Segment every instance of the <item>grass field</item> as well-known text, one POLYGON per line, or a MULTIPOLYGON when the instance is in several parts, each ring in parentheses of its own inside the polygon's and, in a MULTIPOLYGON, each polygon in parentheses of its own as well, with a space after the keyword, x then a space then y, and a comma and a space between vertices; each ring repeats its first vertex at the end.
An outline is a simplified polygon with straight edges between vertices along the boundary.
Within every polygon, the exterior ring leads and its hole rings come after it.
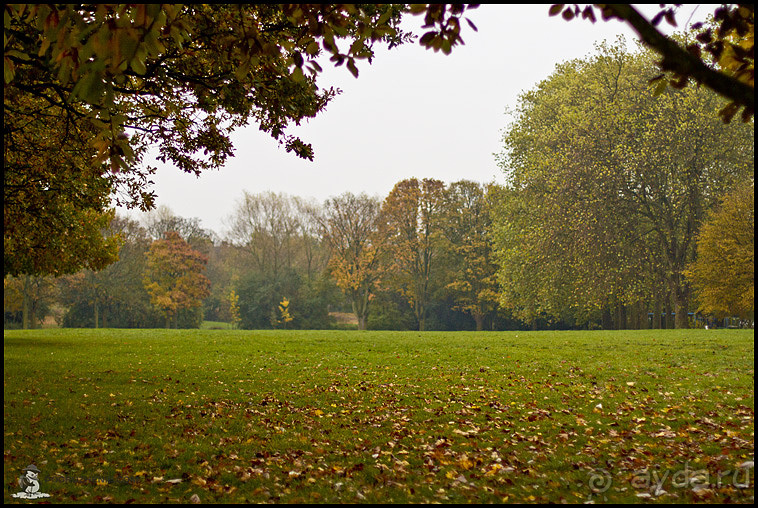
POLYGON ((33 462, 40 468, 40 489, 54 502, 380 502, 752 502, 754 493, 754 334, 753 330, 487 333, 181 330, 69 330, 5 331, 4 336, 4 502, 27 502, 13 498, 22 469, 33 462))

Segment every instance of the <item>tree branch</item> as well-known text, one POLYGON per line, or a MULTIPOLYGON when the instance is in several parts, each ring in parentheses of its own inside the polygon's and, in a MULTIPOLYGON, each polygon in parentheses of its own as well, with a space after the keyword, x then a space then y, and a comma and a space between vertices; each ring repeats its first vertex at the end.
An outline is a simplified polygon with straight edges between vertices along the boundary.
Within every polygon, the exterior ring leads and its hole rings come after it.
POLYGON ((754 112, 754 87, 733 78, 723 73, 711 69, 698 58, 688 52, 660 32, 634 8, 627 4, 599 4, 606 14, 625 20, 637 33, 643 42, 659 53, 663 58, 661 65, 662 69, 673 71, 684 76, 688 76, 705 85, 721 95, 743 106, 754 112))

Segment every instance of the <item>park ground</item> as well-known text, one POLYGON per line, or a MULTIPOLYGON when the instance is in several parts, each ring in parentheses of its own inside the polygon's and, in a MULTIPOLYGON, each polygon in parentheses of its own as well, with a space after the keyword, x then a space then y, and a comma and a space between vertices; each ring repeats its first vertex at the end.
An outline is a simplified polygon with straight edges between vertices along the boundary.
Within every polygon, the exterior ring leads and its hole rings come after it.
POLYGON ((306 502, 310 503, 471 502, 597 503, 754 502, 754 330, 648 330, 644 331, 451 333, 324 331, 149 330, 91 330, 49 329, 4 332, 4 502, 29 502, 14 498, 23 468, 33 463, 39 468, 40 490, 56 503, 197 502, 306 502))

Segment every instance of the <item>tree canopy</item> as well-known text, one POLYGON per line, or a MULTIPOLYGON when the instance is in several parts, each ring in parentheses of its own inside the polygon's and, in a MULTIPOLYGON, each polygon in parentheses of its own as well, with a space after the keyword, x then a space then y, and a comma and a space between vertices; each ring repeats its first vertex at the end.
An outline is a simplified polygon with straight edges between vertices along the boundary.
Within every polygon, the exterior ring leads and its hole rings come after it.
POLYGON ((446 190, 442 224, 443 234, 447 244, 445 249, 451 259, 449 265, 451 272, 448 276, 450 280, 446 287, 451 292, 456 304, 455 308, 471 315, 476 323, 477 330, 482 330, 485 316, 497 308, 497 292, 496 267, 492 247, 492 218, 490 201, 495 194, 491 191, 493 187, 486 188, 475 182, 464 180, 450 184, 446 190))
POLYGON ((352 308, 358 319, 359 329, 366 329, 369 309, 369 304, 375 290, 375 285, 381 274, 380 260, 382 243, 377 233, 381 206, 381 202, 364 194, 357 196, 349 192, 325 201, 323 211, 319 218, 323 236, 330 249, 329 270, 337 285, 350 299, 352 308))
POLYGON ((147 255, 147 264, 144 274, 144 285, 151 297, 151 303, 163 312, 166 317, 167 327, 176 320, 178 311, 200 307, 203 301, 210 293, 210 281, 203 274, 208 258, 191 248, 176 232, 171 231, 166 233, 163 239, 154 241, 147 255))
POLYGON ((92 131, 68 123, 63 109, 32 94, 25 94, 7 85, 4 89, 4 169, 4 275, 35 274, 59 274, 75 272, 81 268, 100 269, 117 259, 118 239, 103 233, 114 214, 106 212, 113 187, 113 179, 107 173, 103 164, 92 164, 89 142, 92 131))
POLYGON ((736 315, 746 318, 754 316, 754 179, 742 183, 726 196, 720 206, 712 212, 700 232, 697 243, 698 258, 688 267, 687 274, 692 280, 700 310, 718 317, 736 315))
MULTIPOLYGON (((65 4, 7 4, 4 9, 4 273, 67 274, 83 267, 97 269, 116 259, 116 239, 103 236, 109 206, 114 203, 148 210, 155 205, 149 181, 157 168, 144 164, 149 147, 157 150, 157 159, 194 175, 221 165, 234 153, 230 135, 236 128, 253 123, 296 156, 311 160, 314 155, 311 145, 291 134, 291 127, 321 112, 340 91, 318 87, 318 77, 323 64, 343 65, 357 78, 361 61, 372 61, 375 44, 394 46, 411 41, 415 35, 400 30, 400 20, 408 14, 424 16, 420 45, 447 54, 462 41, 462 20, 476 29, 464 15, 477 5, 445 4, 65 4)), ((569 19, 580 16, 594 20, 596 8, 604 19, 618 18, 630 24, 661 57, 658 74, 648 78, 682 87, 691 78, 731 99, 719 111, 727 122, 741 109, 744 121, 752 117, 754 108, 754 8, 750 3, 716 9, 713 23, 699 26, 697 38, 685 44, 664 36, 655 27, 663 19, 676 23, 675 9, 666 6, 649 22, 627 3, 582 8, 556 4, 548 12, 569 19)))
POLYGON ((441 253, 442 217, 444 202, 444 183, 440 180, 411 178, 397 183, 382 204, 380 223, 380 235, 384 240, 390 266, 387 269, 387 282, 401 293, 413 309, 421 331, 425 329, 429 306, 436 279, 435 272, 438 266, 438 257, 441 253))

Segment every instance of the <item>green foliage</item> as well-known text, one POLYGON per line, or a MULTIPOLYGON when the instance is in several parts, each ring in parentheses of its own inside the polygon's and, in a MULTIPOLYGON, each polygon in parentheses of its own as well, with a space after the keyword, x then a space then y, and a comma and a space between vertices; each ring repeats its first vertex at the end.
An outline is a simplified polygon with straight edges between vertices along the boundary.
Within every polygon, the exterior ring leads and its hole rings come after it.
POLYGON ((634 323, 646 322, 646 312, 672 300, 679 327, 686 327, 691 289, 681 273, 695 257, 695 234, 705 214, 720 194, 752 171, 754 158, 752 125, 721 123, 711 112, 724 101, 704 88, 669 89, 655 97, 647 82, 656 71, 651 53, 630 54, 621 46, 603 45, 596 56, 563 64, 546 80, 522 96, 513 121, 504 138, 505 148, 500 161, 510 180, 498 213, 496 239, 500 264, 501 302, 523 319, 533 320, 541 316, 582 324, 596 320, 602 312, 617 314, 617 326, 625 327, 630 315, 634 323))
POLYGON ((378 291, 371 302, 372 310, 368 317, 367 324, 367 330, 414 330, 418 329, 418 323, 411 308, 407 305, 407 301, 398 293, 390 291, 378 291))
POLYGON ((294 270, 283 270, 276 274, 252 272, 243 277, 239 283, 240 326, 244 329, 269 329, 285 324, 283 320, 284 314, 280 308, 283 299, 287 298, 289 302, 285 310, 288 316, 287 327, 293 329, 325 329, 331 327, 328 312, 328 288, 321 284, 305 280, 294 270))
POLYGON ((114 214, 109 208, 113 182, 102 164, 93 164, 89 141, 93 129, 73 124, 62 106, 47 101, 30 91, 23 91, 11 86, 4 86, 4 125, 3 132, 4 154, 4 275, 61 275, 75 272, 83 268, 97 270, 115 261, 119 245, 118 237, 104 235, 114 214))
POLYGON ((145 294, 145 299, 138 305, 126 305, 122 303, 118 303, 102 306, 99 311, 100 315, 98 326, 96 326, 93 306, 90 302, 78 301, 71 303, 63 317, 62 326, 68 328, 160 328, 165 325, 165 317, 159 310, 154 308, 149 302, 149 295, 145 294))

